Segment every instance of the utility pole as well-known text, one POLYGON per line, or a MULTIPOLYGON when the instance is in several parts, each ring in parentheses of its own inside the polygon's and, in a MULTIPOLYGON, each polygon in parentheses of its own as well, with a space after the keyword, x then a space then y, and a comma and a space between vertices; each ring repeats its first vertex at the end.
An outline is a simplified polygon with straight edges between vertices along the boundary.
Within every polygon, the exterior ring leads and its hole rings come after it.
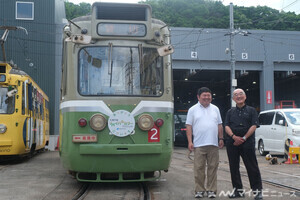
POLYGON ((237 80, 235 77, 235 71, 236 65, 235 67, 236 60, 235 55, 234 36, 238 34, 244 36, 248 36, 248 34, 252 34, 247 31, 244 31, 240 29, 236 30, 234 28, 233 9, 233 5, 234 4, 230 3, 230 32, 225 34, 225 36, 230 36, 230 41, 229 48, 230 49, 226 48, 225 53, 229 53, 230 51, 230 63, 231 69, 230 67, 231 77, 230 75, 231 83, 231 95, 230 93, 231 101, 231 105, 232 107, 236 107, 236 103, 233 100, 233 91, 236 89, 237 85, 237 80))
POLYGON ((230 93, 231 101, 231 107, 236 107, 236 103, 233 100, 233 92, 236 88, 237 84, 237 80, 235 78, 235 61, 236 63, 234 48, 234 38, 235 32, 234 27, 233 10, 233 3, 230 3, 230 45, 229 49, 230 51, 230 55, 231 73, 231 95, 230 93))

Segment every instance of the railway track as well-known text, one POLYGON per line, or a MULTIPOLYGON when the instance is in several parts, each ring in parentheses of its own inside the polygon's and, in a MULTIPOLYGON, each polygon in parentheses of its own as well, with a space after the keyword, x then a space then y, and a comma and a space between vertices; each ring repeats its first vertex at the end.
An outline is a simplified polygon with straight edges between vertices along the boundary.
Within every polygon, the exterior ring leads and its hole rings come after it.
MULTIPOLYGON (((28 199, 45 200, 61 199, 70 200, 90 200, 107 199, 116 200, 120 199, 141 200, 149 200, 156 199, 163 200, 168 199, 181 200, 194 199, 193 162, 188 157, 188 151, 185 149, 179 149, 174 151, 172 162, 168 173, 163 173, 161 178, 156 181, 141 183, 85 183, 79 182, 72 176, 67 174, 65 169, 62 168, 59 162, 58 154, 54 152, 49 152, 38 156, 25 162, 10 164, 4 163, 0 164, 1 194, 1 199, 30 200, 28 199), (31 184, 24 184, 25 182, 31 184)), ((294 200, 300 197, 299 185, 298 184, 300 179, 299 170, 299 165, 271 165, 262 158, 259 157, 260 169, 262 174, 264 189, 269 191, 265 199, 275 200, 282 192, 283 197, 278 199, 289 199, 294 200)), ((223 200, 228 200, 228 192, 232 191, 229 168, 225 151, 220 150, 220 159, 218 175, 218 199, 223 200)), ((241 170, 244 187, 248 192, 250 187, 245 167, 241 165, 241 170)), ((253 195, 247 194, 246 199, 253 199, 253 195)), ((193 154, 189 156, 193 160, 193 154)))
MULTIPOLYGON (((268 188, 268 186, 272 186, 272 188, 279 188, 283 189, 281 190, 287 192, 278 192, 278 194, 282 194, 288 195, 288 192, 291 197, 299 198, 300 196, 300 186, 299 188, 297 184, 292 184, 295 183, 299 183, 300 181, 300 176, 296 174, 295 175, 291 173, 276 171, 278 170, 270 170, 271 165, 267 167, 263 166, 260 169, 262 176, 262 181, 265 186, 265 188, 268 188), (288 182, 282 179, 284 179, 290 179, 289 184, 285 183, 288 182), (286 177, 284 178, 278 178, 280 177, 286 177)), ((184 152, 174 152, 173 155, 174 156, 178 159, 187 161, 189 160, 193 163, 193 153, 189 155, 188 150, 184 152)), ((229 182, 231 183, 230 178, 229 164, 227 160, 220 159, 219 170, 223 172, 228 173, 229 182)), ((248 176, 244 166, 242 164, 241 166, 241 176, 245 179, 244 183, 248 183, 248 176)), ((270 193, 267 194, 270 198, 273 194, 270 192, 275 192, 275 190, 273 189, 274 191, 265 191, 270 193)), ((290 166, 285 166, 288 167, 292 167, 290 166)), ((241 163, 243 163, 242 160, 241 163)))
MULTIPOLYGON (((300 176, 290 174, 281 172, 273 171, 269 169, 260 166, 260 170, 262 175, 262 180, 264 187, 263 192, 265 196, 270 198, 275 197, 288 197, 296 199, 300 197, 300 189, 297 185, 292 183, 299 183, 300 179, 300 176), (280 176, 287 177, 289 177, 290 181, 291 184, 287 184, 285 180, 281 180, 280 176)), ((228 166, 228 161, 221 161, 219 167, 220 171, 228 173, 229 178, 230 176, 230 172, 228 166)), ((244 166, 241 165, 241 176, 243 180, 243 183, 249 184, 248 175, 244 167, 244 166)))
POLYGON ((151 194, 149 190, 147 185, 144 183, 87 183, 83 184, 79 191, 72 197, 72 200, 86 200, 107 199, 112 199, 133 200, 151 200, 151 194))
MULTIPOLYGON (((266 184, 271 185, 278 187, 287 189, 295 191, 295 193, 297 193, 300 197, 300 188, 295 187, 291 186, 281 183, 280 183, 273 181, 267 180, 262 178, 262 182, 266 184)), ((231 172, 227 169, 223 168, 219 168, 219 170, 230 173, 231 172)), ((245 173, 242 173, 241 171, 241 176, 249 178, 247 177, 249 176, 245 173)), ((299 180, 300 182, 300 179, 299 180)))

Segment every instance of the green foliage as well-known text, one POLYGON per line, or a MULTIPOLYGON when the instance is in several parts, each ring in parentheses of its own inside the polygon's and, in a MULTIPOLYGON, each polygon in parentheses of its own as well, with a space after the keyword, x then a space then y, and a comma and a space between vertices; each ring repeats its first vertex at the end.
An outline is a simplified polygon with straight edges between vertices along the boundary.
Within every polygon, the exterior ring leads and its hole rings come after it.
POLYGON ((277 10, 265 6, 263 7, 260 6, 256 7, 234 7, 234 11, 235 25, 243 29, 254 29, 277 30, 288 30, 290 31, 295 30, 299 31, 300 25, 300 15, 296 15, 295 13, 289 12, 280 12, 277 10))
POLYGON ((84 16, 90 14, 91 12, 91 4, 87 3, 81 3, 78 5, 69 2, 65 2, 65 6, 66 18, 69 20, 73 19, 80 16, 84 16))
MULTIPOLYGON (((209 28, 222 28, 226 29, 229 28, 229 6, 224 6, 221 1, 213 0, 144 0, 139 3, 145 3, 151 5, 152 9, 153 17, 162 20, 170 26, 175 27, 209 28)), ((234 6, 234 18, 235 28, 250 29, 281 30, 288 30, 292 31, 295 30, 300 31, 300 15, 297 15, 293 12, 279 12, 279 11, 265 6, 251 7, 242 7, 234 6)), ((77 5, 67 2, 65 2, 67 19, 72 19, 76 17, 89 14, 91 11, 91 5, 87 3, 81 3, 77 5)))

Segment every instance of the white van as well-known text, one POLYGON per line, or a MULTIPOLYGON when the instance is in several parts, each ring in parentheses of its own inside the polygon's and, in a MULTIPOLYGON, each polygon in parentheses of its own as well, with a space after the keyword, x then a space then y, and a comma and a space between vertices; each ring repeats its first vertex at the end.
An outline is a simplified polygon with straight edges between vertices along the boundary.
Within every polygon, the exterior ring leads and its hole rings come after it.
POLYGON ((285 149, 285 144, 286 140, 293 142, 293 146, 300 146, 300 109, 291 108, 293 109, 279 109, 264 111, 260 112, 259 119, 260 127, 256 129, 255 135, 256 141, 256 147, 261 155, 263 156, 267 154, 271 151, 278 152, 283 154, 285 149))

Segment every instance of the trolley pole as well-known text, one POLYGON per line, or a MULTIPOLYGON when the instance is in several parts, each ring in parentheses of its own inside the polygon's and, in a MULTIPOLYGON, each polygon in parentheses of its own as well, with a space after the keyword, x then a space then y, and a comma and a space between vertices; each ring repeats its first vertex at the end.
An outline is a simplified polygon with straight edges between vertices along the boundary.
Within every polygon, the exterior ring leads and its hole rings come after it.
POLYGON ((231 101, 231 107, 235 107, 236 105, 236 104, 233 100, 233 93, 236 88, 237 84, 237 80, 235 78, 235 61, 236 63, 234 48, 234 38, 235 32, 234 27, 233 10, 233 3, 230 3, 230 48, 230 55, 231 73, 231 95, 230 93, 231 101))

